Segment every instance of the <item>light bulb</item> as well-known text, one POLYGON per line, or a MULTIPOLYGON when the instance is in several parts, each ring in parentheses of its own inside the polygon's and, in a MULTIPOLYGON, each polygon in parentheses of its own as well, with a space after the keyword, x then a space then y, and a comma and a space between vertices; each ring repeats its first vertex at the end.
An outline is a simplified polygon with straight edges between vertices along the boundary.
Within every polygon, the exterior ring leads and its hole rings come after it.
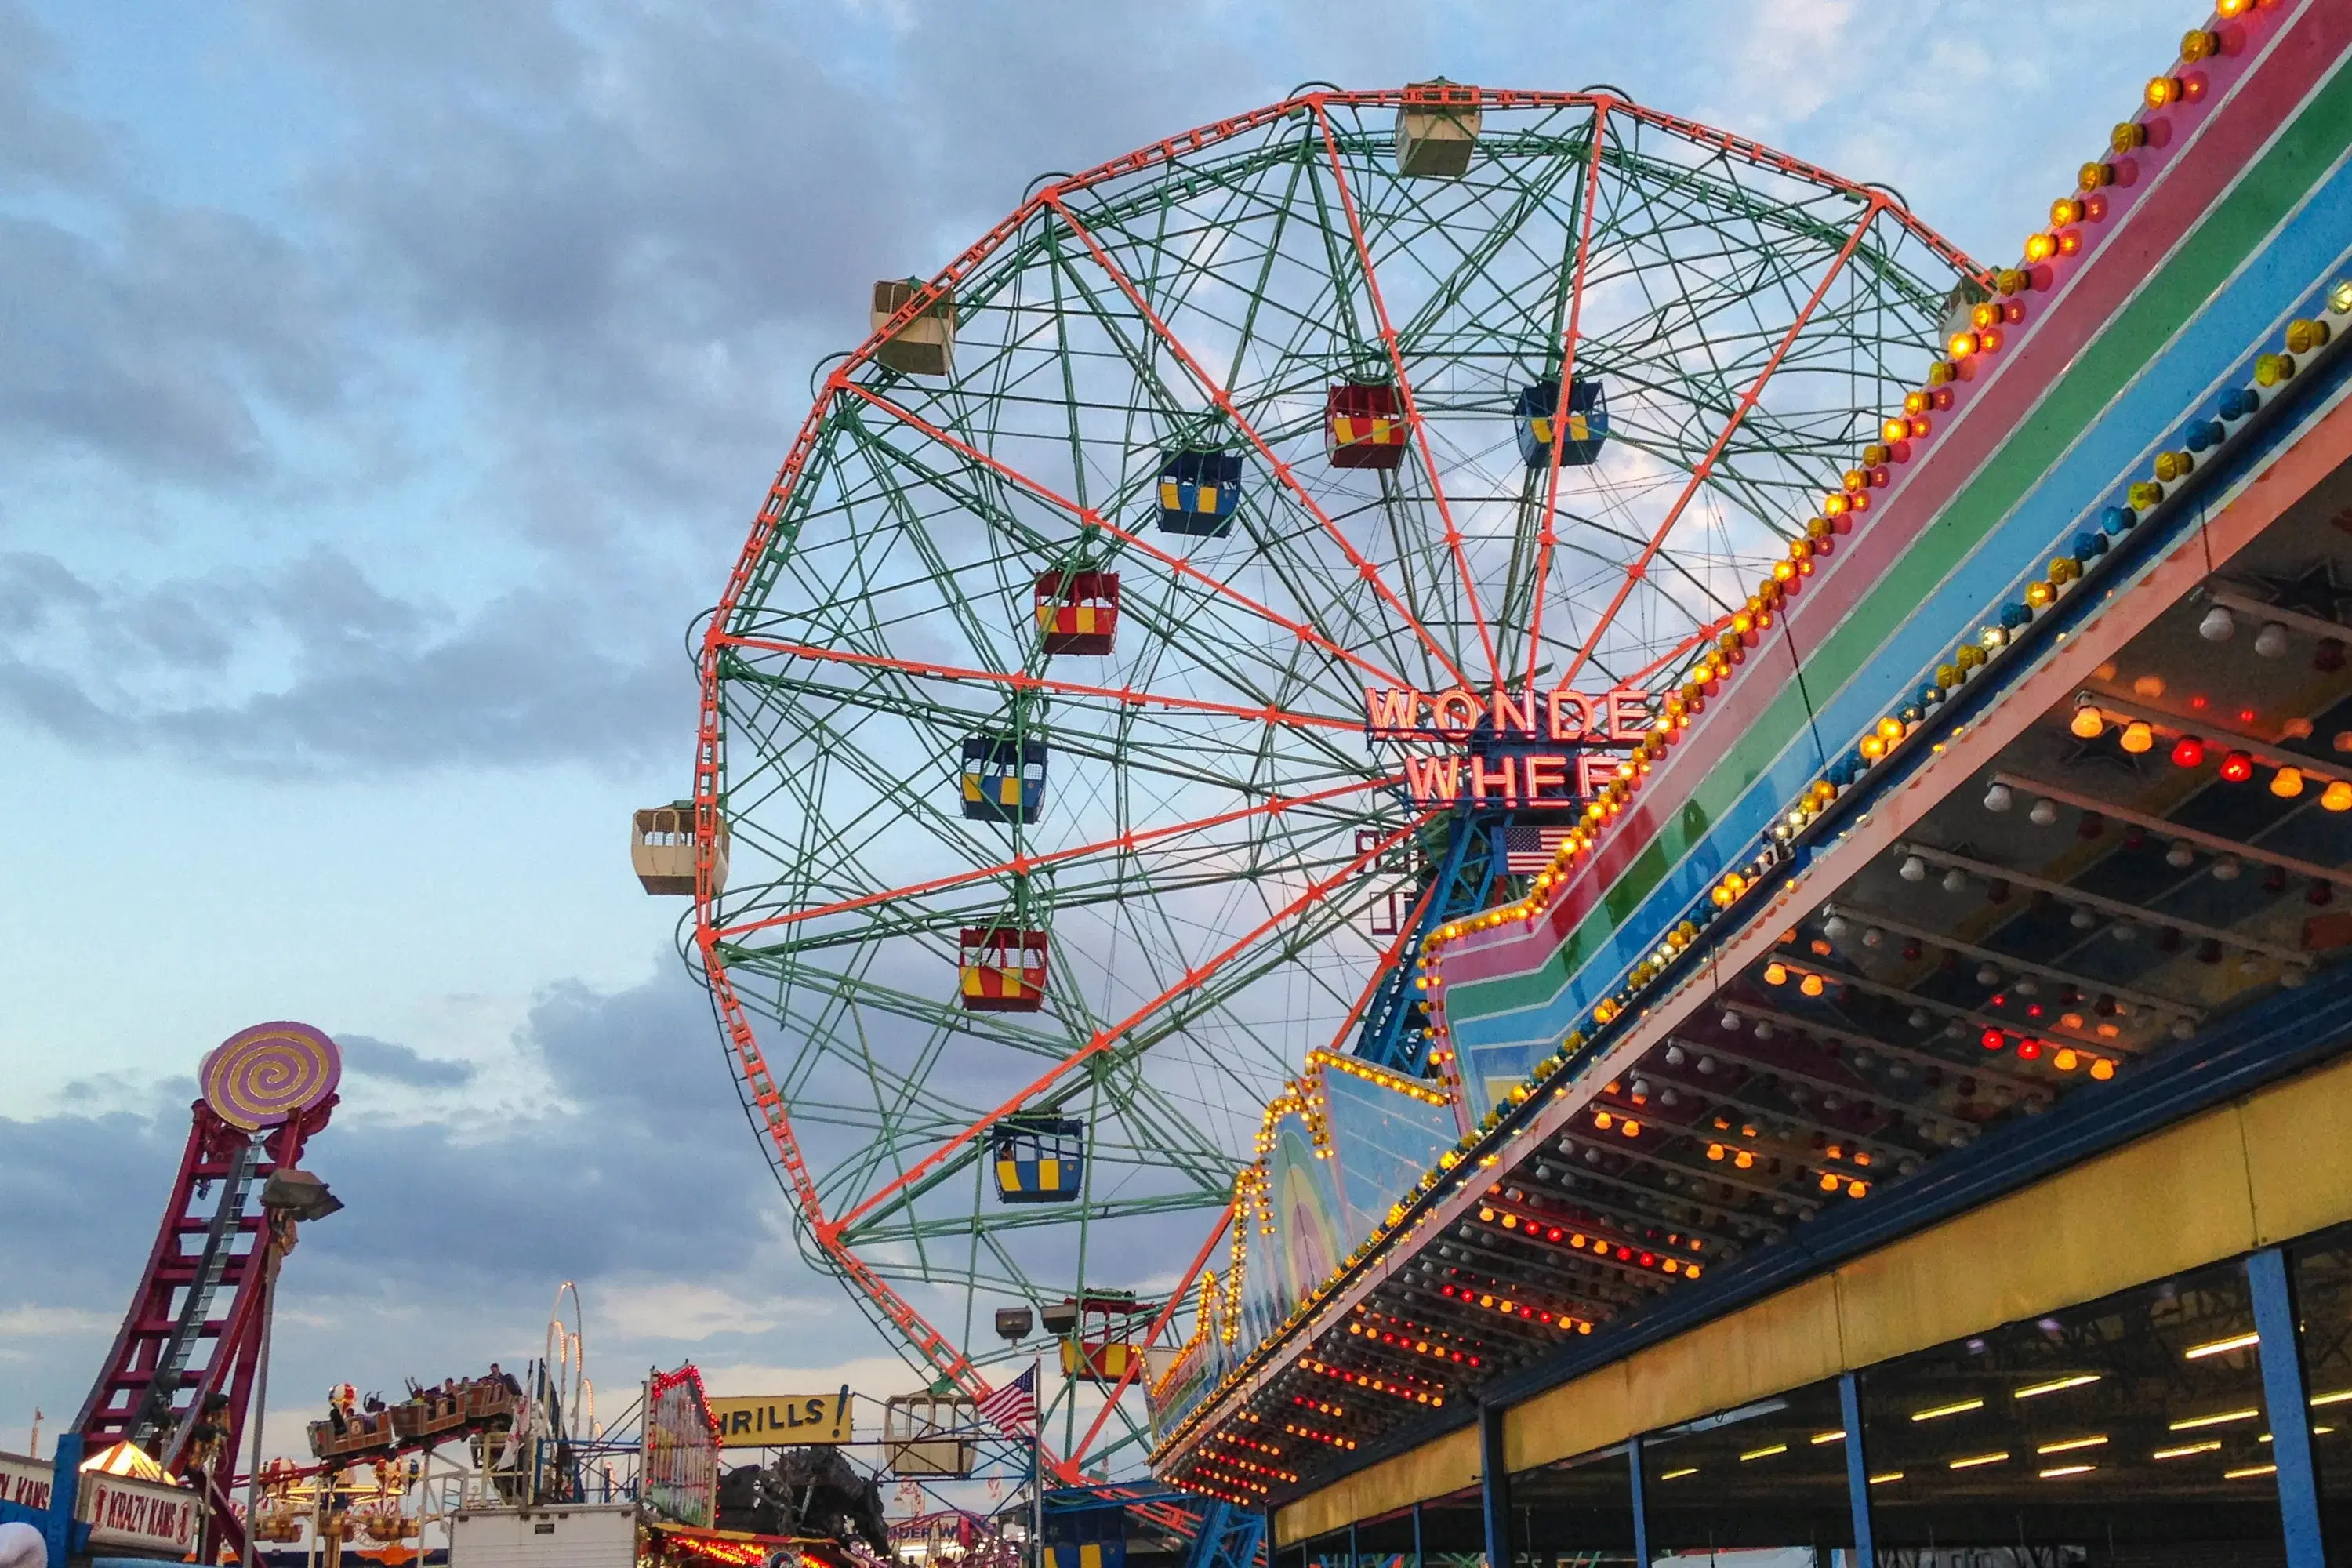
POLYGON ((1951 868, 1941 880, 1941 887, 1948 893, 1960 893, 1969 889, 1969 880, 1966 873, 1958 868, 1951 868))
POLYGON ((2072 733, 2081 739, 2095 739, 2103 732, 2105 725, 2104 717, 2095 704, 2086 701, 2078 704, 2074 712, 2069 727, 2072 733))
MULTIPOLYGON (((1908 882, 1916 883, 1925 879, 1927 868, 1926 863, 1919 856, 1913 854, 1905 858, 1898 869, 1898 877, 1908 882)), ((2352 788, 2347 788, 2347 796, 2352 796, 2352 788)))
POLYGON ((2198 626, 2199 635, 2206 640, 2217 642, 2227 640, 2233 635, 2235 627, 2234 616, 2226 605, 2215 605, 2204 615, 2198 626))
POLYGON ((2168 850, 2165 858, 2167 865, 2177 869, 2186 868, 2193 863, 2194 852, 2186 842, 2175 841, 2168 850))
POLYGON ((2253 646, 2257 655, 2266 658, 2276 658, 2284 656, 2289 649, 2289 640, 2286 629, 2282 624, 2273 621, 2265 624, 2257 634, 2253 646))
POLYGON ((2211 869, 2213 877, 2218 880, 2228 882, 2236 880, 2242 873, 2242 866, 2238 858, 2232 855, 2226 855, 2216 860, 2211 869))
POLYGON ((2126 752, 2136 754, 2145 753, 2153 748, 2154 737, 2151 726, 2144 721, 2134 721, 2127 724, 2119 738, 2119 746, 2126 752))
POLYGON ((2352 783, 2337 780, 2330 783, 2321 795, 2320 803, 2323 808, 2330 812, 2342 812, 2352 808, 2352 783))
POLYGON ((2028 813, 2028 819, 2036 826, 2048 826, 2055 822, 2058 813, 2055 803, 2046 798, 2038 800, 2028 813))
POLYGON ((2284 766, 2277 769, 2270 784, 2271 794, 2281 798, 2293 798, 2301 795, 2304 788, 2304 778, 2300 770, 2292 766, 2284 766))
POLYGON ((1833 941, 1841 939, 1844 936, 1850 928, 1849 923, 1842 914, 1831 913, 1824 921, 1822 928, 1824 934, 1833 941))
POLYGON ((2013 795, 2010 787, 2004 784, 1996 783, 1988 789, 1983 798, 1983 805, 1988 811, 1998 813, 2009 811, 2013 803, 2013 795))

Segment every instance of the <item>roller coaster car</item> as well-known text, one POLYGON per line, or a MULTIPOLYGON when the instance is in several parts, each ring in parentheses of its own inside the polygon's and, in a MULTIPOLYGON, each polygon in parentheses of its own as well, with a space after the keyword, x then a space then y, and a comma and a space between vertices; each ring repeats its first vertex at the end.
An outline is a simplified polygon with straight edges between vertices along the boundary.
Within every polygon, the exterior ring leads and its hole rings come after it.
POLYGON ((1014 824, 1034 824, 1041 816, 1045 796, 1047 746, 1041 741, 983 733, 968 736, 962 743, 960 780, 962 816, 968 819, 1014 824))
POLYGON ((993 1135, 994 1170, 1000 1199, 1007 1203, 1060 1203, 1075 1201, 1082 1192, 1086 1124, 1082 1120, 1016 1115, 1001 1121, 993 1135))
POLYGON ((1480 92, 1476 88, 1440 79, 1407 85, 1398 113, 1395 134, 1395 156, 1399 174, 1410 177, 1458 178, 1467 171, 1481 129, 1480 92))
MULTIPOLYGON (((697 852, 696 813, 692 801, 678 801, 667 806, 642 809, 633 813, 632 865, 646 892, 654 896, 695 894, 697 852)), ((717 817, 711 868, 711 891, 715 895, 722 891, 726 881, 730 837, 724 816, 717 817)))
POLYGON ((1408 427, 1398 387, 1390 383, 1349 383, 1332 386, 1328 394, 1326 421, 1328 458, 1334 468, 1387 470, 1399 467, 1406 447, 1408 427))
MULTIPOLYGON (((1605 390, 1598 379, 1570 379, 1566 429, 1560 439, 1560 460, 1562 467, 1588 467, 1596 461, 1610 429, 1605 390)), ((1555 435, 1554 422, 1559 403, 1559 384, 1555 379, 1534 384, 1521 390, 1515 408, 1518 442, 1524 463, 1529 468, 1548 468, 1555 435)))
POLYGON ((1039 574, 1034 587, 1034 611, 1044 651, 1050 655, 1106 655, 1112 651, 1118 616, 1119 595, 1118 574, 1093 570, 1055 570, 1039 574))
POLYGON ((1048 974, 1048 936, 1044 931, 1001 927, 961 929, 959 944, 960 1005, 971 1011, 1037 1011, 1043 1007, 1048 974))
POLYGON ((1117 1334, 1115 1325, 1138 1317, 1150 1318, 1160 1311, 1160 1303, 1139 1300, 1129 1291, 1091 1291, 1081 1297, 1065 1299, 1058 1309, 1048 1307, 1045 1316, 1048 1329, 1061 1328, 1060 1357, 1064 1376, 1099 1384, 1116 1384, 1143 1360, 1144 1346, 1117 1334))
POLYGON ((1242 458, 1238 453, 1213 449, 1180 448, 1164 452, 1158 481, 1159 521, 1164 531, 1203 537, 1222 537, 1229 533, 1241 494, 1242 458))
POLYGON ((309 1443, 314 1458, 327 1459, 387 1450, 401 1440, 390 1410, 377 1413, 354 1415, 346 1418, 343 1429, 338 1433, 332 1419, 314 1421, 308 1425, 309 1443))

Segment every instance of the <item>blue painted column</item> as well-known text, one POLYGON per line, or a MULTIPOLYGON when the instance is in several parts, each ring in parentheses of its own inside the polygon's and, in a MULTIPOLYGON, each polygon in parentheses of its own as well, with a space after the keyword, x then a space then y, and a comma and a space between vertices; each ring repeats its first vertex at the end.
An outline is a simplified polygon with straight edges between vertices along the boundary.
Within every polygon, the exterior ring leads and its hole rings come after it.
POLYGON ((1352 1521, 1348 1527, 1348 1539, 1349 1568, 1358 1568, 1360 1561, 1359 1547, 1358 1524, 1352 1521))
POLYGON ((2256 1328, 2260 1337, 2259 1357, 2272 1435, 2272 1454, 2282 1511, 2288 1568, 2326 1568, 2315 1469, 2310 1439, 2307 1395, 2300 1358, 2299 1324, 2291 1274, 2284 1253, 2273 1247, 2250 1256, 2247 1265, 2256 1328))
POLYGON ((1630 1474, 1630 1494, 1634 1540, 1635 1568, 1648 1568, 1652 1561, 1646 1515, 1643 1440, 1637 1436, 1629 1441, 1627 1447, 1630 1474))
POLYGON ((1850 1506, 1854 1543, 1853 1568, 1874 1568, 1874 1542, 1865 1440, 1857 1375, 1850 1371, 1840 1377, 1840 1394, 1850 1506))
POLYGON ((1423 1504, 1417 1501, 1412 1505, 1413 1560, 1413 1568, 1423 1568, 1423 1504))
POLYGON ((1481 1493, 1485 1542, 1488 1568, 1511 1568, 1508 1512, 1508 1476, 1505 1447, 1504 1408, 1498 1405, 1482 1405, 1480 1411, 1481 1493))
POLYGON ((52 1480, 44 1533, 47 1556, 47 1568, 67 1568, 68 1558, 76 1545, 75 1530, 80 1466, 84 1452, 84 1438, 79 1432, 60 1433, 55 1442, 52 1480))

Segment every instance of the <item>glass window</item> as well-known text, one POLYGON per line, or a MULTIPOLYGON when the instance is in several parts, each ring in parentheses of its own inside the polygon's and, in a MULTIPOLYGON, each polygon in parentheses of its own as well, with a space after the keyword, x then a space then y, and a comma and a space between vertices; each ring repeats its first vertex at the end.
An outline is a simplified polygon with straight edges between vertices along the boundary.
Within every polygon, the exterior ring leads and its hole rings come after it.
POLYGON ((1837 1384, 1826 1381, 1654 1434, 1642 1442, 1649 1546, 1654 1564, 1689 1565, 1730 1551, 1783 1552, 1783 1558, 1744 1557, 1743 1567, 1779 1568, 1811 1562, 1827 1567, 1831 1552, 1851 1550, 1853 1538, 1837 1384))
POLYGON ((1482 1568, 1486 1562, 1483 1507, 1479 1489, 1470 1488, 1423 1504, 1422 1520, 1424 1568, 1482 1568))
POLYGON ((2352 1564, 2352 1233, 2338 1231, 2296 1248, 2292 1258, 2301 1326, 2301 1350, 2312 1422, 2313 1450, 2329 1562, 2333 1565, 2352 1564))
POLYGON ((1635 1556, 1629 1451, 1622 1445, 1511 1474, 1508 1495, 1515 1568, 1596 1568, 1601 1564, 1633 1564, 1635 1556))
POLYGON ((1872 1369, 1864 1381, 1864 1411, 1875 1542, 1884 1549, 2051 1548, 2094 1551, 2105 1561, 2160 1556, 2205 1565, 2276 1563, 2283 1545, 2248 1283, 2242 1264, 2233 1261, 1957 1342, 1872 1369))

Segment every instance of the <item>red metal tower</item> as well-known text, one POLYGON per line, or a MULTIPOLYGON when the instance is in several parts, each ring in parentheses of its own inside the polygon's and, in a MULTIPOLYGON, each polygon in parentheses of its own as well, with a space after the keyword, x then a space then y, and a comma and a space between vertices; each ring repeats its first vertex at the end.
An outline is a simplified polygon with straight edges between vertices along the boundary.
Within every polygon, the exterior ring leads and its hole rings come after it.
POLYGON ((307 1026, 275 1022, 241 1032, 206 1057, 201 1072, 205 1095, 193 1103, 191 1130, 145 1269, 107 1357, 74 1424, 91 1455, 127 1439, 208 1492, 215 1521, 229 1521, 228 1495, 267 1326, 269 1281, 294 1237, 291 1214, 262 1207, 261 1190, 272 1175, 295 1166, 310 1136, 326 1126, 335 1103, 341 1059, 331 1039, 307 1026))

